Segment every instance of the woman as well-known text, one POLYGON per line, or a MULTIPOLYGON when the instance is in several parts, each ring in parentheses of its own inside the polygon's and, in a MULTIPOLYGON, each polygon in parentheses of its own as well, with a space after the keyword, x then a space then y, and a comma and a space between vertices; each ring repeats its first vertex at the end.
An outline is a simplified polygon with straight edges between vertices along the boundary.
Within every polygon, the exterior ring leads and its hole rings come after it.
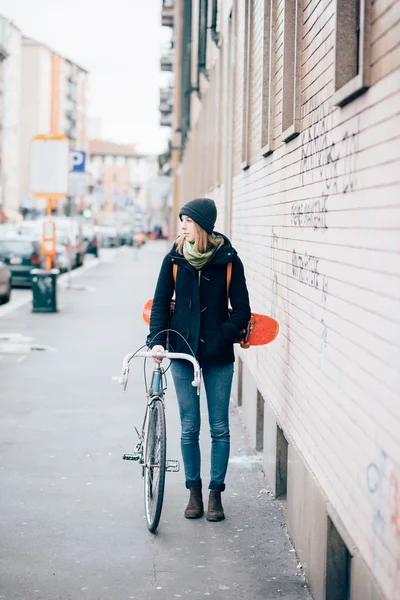
MULTIPOLYGON (((214 201, 206 197, 189 201, 180 211, 182 235, 178 238, 169 254, 164 258, 158 279, 152 307, 148 345, 154 349, 167 344, 165 329, 171 328, 168 341, 169 349, 175 352, 194 353, 201 366, 207 401, 212 444, 211 451, 211 477, 209 487, 210 493, 206 518, 210 521, 219 521, 225 519, 220 495, 224 489, 230 449, 229 404, 233 372, 234 353, 233 344, 242 338, 250 316, 249 300, 242 262, 226 237, 213 231, 217 213, 214 201), (175 309, 170 323, 170 303, 175 291, 175 309), (229 290, 228 289, 227 263, 232 263, 229 290), (228 294, 232 309, 228 314, 228 294)), ((190 491, 189 503, 184 513, 185 518, 200 518, 203 514, 201 467, 199 440, 200 426, 200 405, 196 390, 191 384, 193 377, 193 366, 187 361, 174 360, 171 369, 178 400, 181 423, 181 446, 187 487, 190 491)))

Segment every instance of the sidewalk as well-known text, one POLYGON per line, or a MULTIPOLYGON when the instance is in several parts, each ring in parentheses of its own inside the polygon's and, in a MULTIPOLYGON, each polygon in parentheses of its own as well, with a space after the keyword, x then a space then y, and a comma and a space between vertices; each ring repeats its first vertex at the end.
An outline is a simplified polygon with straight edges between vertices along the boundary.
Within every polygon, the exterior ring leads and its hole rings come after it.
MULTIPOLYGON (((12 600, 58 600, 82 598, 93 600, 141 600, 191 598, 266 600, 297 600, 310 598, 286 533, 283 503, 270 497, 261 469, 260 459, 252 452, 236 409, 231 409, 231 460, 224 497, 226 521, 213 524, 203 519, 192 521, 182 518, 187 499, 183 471, 167 474, 165 501, 158 535, 152 536, 145 527, 143 504, 143 486, 138 465, 120 460, 123 453, 132 451, 135 443, 134 425, 140 427, 144 412, 143 362, 132 365, 129 387, 125 396, 114 379, 120 374, 123 355, 143 345, 148 330, 140 315, 143 302, 152 295, 161 259, 168 246, 163 242, 152 242, 135 254, 130 247, 106 254, 100 264, 73 279, 82 289, 59 290, 59 314, 31 314, 29 303, 0 318, 0 335, 15 333, 51 349, 41 352, 0 354, 0 483, 1 487, 0 596, 12 600)), ((171 381, 167 398, 168 459, 180 459, 179 418, 171 381)), ((202 403, 202 447, 204 484, 208 485, 209 446, 206 408, 202 403)))

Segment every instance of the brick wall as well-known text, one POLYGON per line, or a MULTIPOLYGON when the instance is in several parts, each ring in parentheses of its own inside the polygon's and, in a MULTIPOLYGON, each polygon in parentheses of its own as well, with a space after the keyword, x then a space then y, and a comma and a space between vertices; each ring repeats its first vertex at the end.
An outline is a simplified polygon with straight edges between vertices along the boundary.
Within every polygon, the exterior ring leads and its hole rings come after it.
MULTIPOLYGON (((244 82, 245 1, 235 3, 233 18, 236 54, 234 78, 232 240, 244 262, 253 311, 274 315, 280 322, 280 335, 272 345, 240 352, 263 397, 269 402, 289 443, 294 445, 341 520, 352 541, 372 571, 387 598, 400 598, 400 312, 400 0, 377 0, 369 4, 370 37, 369 41, 370 89, 342 108, 333 105, 335 57, 335 0, 299 0, 301 65, 300 80, 301 134, 288 143, 282 143, 284 0, 272 2, 272 96, 273 154, 261 156, 261 124, 263 83, 263 0, 250 0, 251 12, 249 78, 244 82), (250 168, 242 170, 242 146, 244 85, 250 85, 248 123, 250 168)), ((212 116, 226 100, 226 91, 218 86, 218 66, 213 64, 203 106, 185 152, 181 173, 183 199, 210 192, 224 211, 224 169, 219 182, 213 165, 227 145, 213 133, 219 125, 212 116)), ((226 33, 229 14, 222 12, 222 29, 226 33)), ((222 41, 225 54, 228 41, 226 34, 222 41)), ((226 128, 221 125, 221 136, 226 136, 226 128)))

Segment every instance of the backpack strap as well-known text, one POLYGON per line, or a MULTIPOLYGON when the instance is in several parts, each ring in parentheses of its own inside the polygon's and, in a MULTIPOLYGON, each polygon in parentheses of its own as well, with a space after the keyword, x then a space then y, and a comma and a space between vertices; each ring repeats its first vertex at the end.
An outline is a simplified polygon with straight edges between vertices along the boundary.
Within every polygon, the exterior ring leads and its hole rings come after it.
POLYGON ((173 265, 173 272, 174 286, 176 289, 176 285, 177 273, 178 266, 175 262, 173 265))
POLYGON ((231 278, 232 274, 232 262, 228 262, 230 263, 227 263, 227 291, 228 297, 229 299, 229 294, 231 278))

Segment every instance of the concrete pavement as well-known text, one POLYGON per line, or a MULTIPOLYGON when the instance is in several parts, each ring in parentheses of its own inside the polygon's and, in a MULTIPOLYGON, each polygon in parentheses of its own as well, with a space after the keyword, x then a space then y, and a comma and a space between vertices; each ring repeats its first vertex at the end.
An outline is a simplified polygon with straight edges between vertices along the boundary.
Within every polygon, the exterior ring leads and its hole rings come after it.
MULTIPOLYGON (((113 378, 120 374, 123 355, 143 344, 148 330, 140 316, 143 302, 152 295, 161 259, 167 248, 164 242, 151 242, 139 251, 129 248, 107 251, 97 266, 83 271, 73 279, 76 286, 59 292, 59 314, 32 314, 28 303, 0 317, 0 337, 15 334, 13 352, 0 352, 0 487, 1 491, 0 598, 11 600, 61 600, 82 598, 86 600, 141 600, 191 598, 267 600, 297 600, 310 598, 285 529, 284 503, 271 499, 261 469, 259 457, 253 455, 236 409, 232 410, 232 451, 224 502, 227 519, 215 525, 204 520, 188 521, 182 515, 187 499, 183 472, 167 474, 165 501, 158 534, 154 536, 146 530, 143 506, 143 486, 138 465, 120 460, 123 453, 132 451, 136 441, 133 425, 140 427, 144 412, 143 361, 132 366, 129 386, 125 396, 113 378), (18 339, 49 350, 18 353, 18 339)), ((178 410, 171 381, 167 401, 168 458, 180 459, 178 410)), ((208 484, 209 447, 206 409, 203 401, 202 455, 204 483, 208 484)))

